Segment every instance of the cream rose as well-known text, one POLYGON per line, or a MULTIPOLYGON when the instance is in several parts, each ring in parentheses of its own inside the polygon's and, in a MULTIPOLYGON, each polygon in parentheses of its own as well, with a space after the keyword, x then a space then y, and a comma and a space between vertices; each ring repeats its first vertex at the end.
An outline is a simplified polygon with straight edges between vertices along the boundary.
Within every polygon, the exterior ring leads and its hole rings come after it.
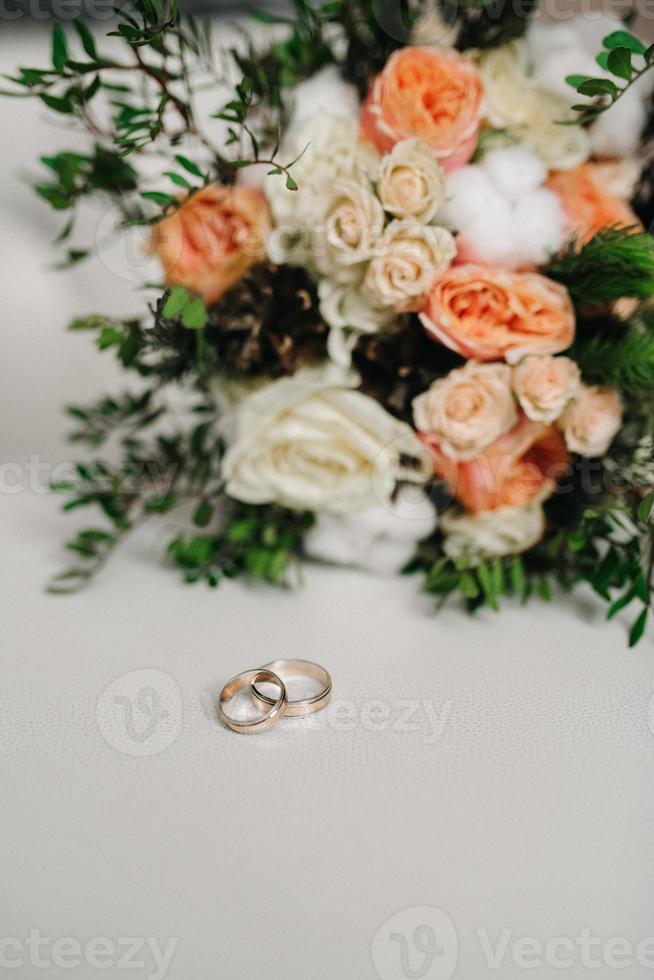
POLYGON ((529 419, 547 423, 554 422, 561 414, 567 404, 579 388, 581 375, 578 367, 574 361, 567 357, 539 356, 531 355, 524 358, 513 370, 512 385, 521 407, 529 419))
POLYGON ((483 50, 472 50, 465 53, 476 64, 483 83, 484 95, 482 106, 483 114, 492 127, 499 129, 508 128, 527 123, 529 118, 528 95, 528 55, 525 43, 521 40, 515 40, 503 45, 483 50))
POLYGON ((359 266, 372 256, 374 247, 381 236, 384 228, 384 211, 379 201, 367 186, 352 180, 339 180, 335 184, 332 192, 326 200, 319 235, 322 240, 316 242, 315 254, 318 267, 324 274, 338 274, 338 267, 347 274, 348 270, 358 272, 351 268, 359 266))
POLYGON ((570 109, 569 100, 545 89, 534 87, 528 94, 527 102, 529 115, 528 123, 517 128, 515 135, 535 151, 550 170, 567 170, 583 164, 590 157, 590 139, 586 130, 576 125, 562 125, 560 121, 573 119, 574 114, 570 109))
POLYGON ((378 185, 378 193, 385 210, 398 218, 413 218, 426 223, 430 222, 444 198, 444 172, 426 145, 415 139, 407 139, 396 144, 390 154, 384 157, 381 164, 378 185))
POLYGON ((382 307, 372 301, 362 290, 359 283, 347 284, 336 283, 328 279, 323 279, 318 286, 321 314, 330 327, 328 342, 328 353, 333 362, 347 369, 350 365, 352 351, 360 335, 380 332, 389 327, 396 321, 397 317, 393 310, 387 307, 382 307))
POLYGON ((587 132, 578 126, 561 126, 560 121, 574 116, 570 109, 570 100, 536 83, 530 72, 528 49, 523 40, 516 40, 496 48, 468 53, 476 64, 484 85, 484 114, 491 126, 502 129, 507 127, 515 137, 532 149, 550 169, 565 170, 585 162, 590 154, 590 139, 587 132))
POLYGON ((268 175, 265 180, 265 189, 276 224, 288 231, 302 225, 312 227, 316 217, 316 202, 336 180, 345 179, 364 183, 376 177, 380 158, 372 146, 359 141, 358 118, 354 115, 344 115, 327 112, 311 116, 292 126, 283 143, 280 155, 288 159, 298 158, 291 171, 299 189, 295 192, 288 189, 278 175, 268 175))
POLYGON ((567 447, 571 451, 587 457, 598 457, 605 454, 622 423, 623 403, 619 393, 614 389, 582 385, 577 395, 565 410, 558 424, 563 432, 567 447))
POLYGON ((346 513, 389 502, 399 481, 423 483, 432 472, 420 442, 409 426, 393 418, 374 399, 342 385, 352 382, 342 372, 323 368, 301 371, 291 378, 280 379, 257 392, 243 402, 238 411, 236 438, 225 456, 223 465, 227 493, 236 499, 255 504, 274 503, 295 509, 346 513))
POLYGON ((521 507, 502 507, 494 510, 468 514, 450 508, 441 517, 441 527, 445 537, 443 548, 446 554, 453 558, 466 557, 472 560, 497 557, 524 552, 540 541, 545 529, 545 517, 542 504, 535 502, 521 507))
POLYGON ((456 247, 453 235, 445 228, 434 226, 424 226, 413 220, 392 220, 385 230, 366 273, 365 286, 373 298, 383 306, 391 306, 400 311, 417 309, 435 278, 449 266, 456 253, 456 247))
POLYGON ((513 427, 518 419, 516 404, 511 390, 511 368, 503 363, 481 364, 470 360, 464 367, 453 370, 445 377, 434 382, 430 388, 413 401, 414 422, 418 430, 436 438, 442 452, 456 460, 465 461, 479 455, 501 435, 513 427))

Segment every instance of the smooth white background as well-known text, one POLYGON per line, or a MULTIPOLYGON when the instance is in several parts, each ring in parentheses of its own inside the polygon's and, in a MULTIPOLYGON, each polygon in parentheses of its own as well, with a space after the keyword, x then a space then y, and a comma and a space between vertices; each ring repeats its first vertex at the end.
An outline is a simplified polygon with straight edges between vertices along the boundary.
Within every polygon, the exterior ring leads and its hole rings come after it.
MULTIPOLYGON (((650 637, 635 651, 627 651, 623 621, 603 625, 603 610, 591 595, 466 619, 453 609, 435 616, 414 582, 311 567, 299 595, 233 584, 216 591, 183 587, 159 559, 167 529, 155 523, 129 542, 89 591, 69 599, 46 596, 43 583, 64 556, 59 544, 74 522, 58 513, 58 502, 30 487, 8 493, 21 481, 13 464, 35 457, 50 469, 70 457, 60 406, 116 384, 117 371, 85 338, 61 330, 74 314, 99 310, 121 314, 138 310, 143 298, 101 261, 64 274, 47 270, 59 221, 22 183, 39 153, 72 143, 65 126, 53 127, 30 101, 0 101, 2 144, 0 435, 2 543, 0 570, 0 791, 2 818, 0 937, 24 938, 34 928, 50 939, 137 936, 179 941, 167 976, 173 980, 374 980, 371 944, 381 926, 402 910, 434 906, 448 914, 459 940, 455 979, 654 976, 645 966, 585 968, 519 967, 511 957, 511 944, 520 937, 576 939, 586 927, 604 941, 623 936, 634 944, 653 934, 654 654, 650 637), (334 705, 314 722, 290 721, 256 738, 242 738, 218 726, 212 703, 228 676, 278 656, 307 656, 326 665, 334 675, 334 705), (148 744, 127 737, 114 694, 134 695, 127 673, 146 668, 161 672, 158 692, 169 715, 148 744), (477 930, 487 930, 493 945, 510 929, 512 941, 500 968, 493 970, 484 957, 477 930), (149 753, 168 732, 170 745, 158 754, 149 753)), ((48 57, 46 35, 1 26, 0 68, 42 62, 48 57)), ((387 932, 403 930, 417 971, 423 962, 411 934, 429 915, 417 910, 382 932, 383 980, 403 980, 398 941, 387 932)), ((30 967, 26 951, 24 967, 0 970, 1 977, 147 977, 153 968, 30 967)), ((447 950, 423 977, 448 980, 452 949, 447 950)), ((133 700, 136 731, 149 723, 133 700)))

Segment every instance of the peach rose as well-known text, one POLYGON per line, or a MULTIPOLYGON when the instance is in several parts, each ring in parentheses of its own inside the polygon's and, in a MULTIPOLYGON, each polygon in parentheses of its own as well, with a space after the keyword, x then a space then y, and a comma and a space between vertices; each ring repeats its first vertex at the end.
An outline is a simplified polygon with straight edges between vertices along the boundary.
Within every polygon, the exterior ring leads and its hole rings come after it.
POLYGON ((192 195, 173 213, 154 226, 153 243, 164 268, 166 282, 171 285, 182 285, 201 295, 207 303, 212 303, 241 278, 250 266, 263 257, 266 234, 271 226, 267 203, 262 191, 247 187, 227 187, 212 184, 192 195))
POLYGON ((552 424, 560 415, 579 387, 581 375, 577 364, 569 357, 559 357, 530 355, 522 360, 514 369, 512 381, 513 389, 524 412, 529 419, 552 424))
POLYGON ((553 493, 557 481, 567 467, 569 460, 563 438, 556 428, 521 416, 517 424, 508 432, 503 434, 482 454, 469 461, 456 461, 446 454, 437 438, 420 432, 420 437, 432 454, 435 475, 446 482, 454 495, 470 513, 475 513, 506 507, 524 506, 532 501, 543 501, 553 493))
POLYGON ((587 457, 597 457, 605 454, 622 423, 623 403, 619 393, 614 389, 582 385, 578 394, 566 409, 559 421, 568 449, 587 457))
POLYGON ((471 264, 463 264, 451 268, 434 282, 426 298, 420 318, 428 333, 435 339, 464 356, 484 361, 503 358, 513 365, 529 353, 555 354, 571 346, 575 332, 575 319, 573 307, 567 292, 562 286, 536 273, 511 273, 502 269, 471 264))
POLYGON ((612 195, 606 188, 606 172, 602 164, 587 163, 571 170, 556 172, 548 179, 547 186, 558 195, 562 203, 570 231, 582 245, 603 229, 613 227, 642 227, 637 216, 626 202, 612 195))
POLYGON ((442 452, 458 460, 469 460, 480 454, 504 432, 512 428, 517 420, 516 403, 511 391, 511 369, 504 363, 481 364, 470 360, 463 368, 453 370, 445 377, 434 382, 429 389, 413 400, 413 415, 416 428, 437 438, 442 452))
POLYGON ((373 143, 381 153, 387 153, 399 141, 413 137, 426 144, 447 171, 468 162, 476 147, 480 123, 480 109, 483 92, 481 78, 469 59, 453 51, 422 47, 406 47, 393 53, 382 71, 376 78, 362 108, 361 133, 363 139, 373 143))

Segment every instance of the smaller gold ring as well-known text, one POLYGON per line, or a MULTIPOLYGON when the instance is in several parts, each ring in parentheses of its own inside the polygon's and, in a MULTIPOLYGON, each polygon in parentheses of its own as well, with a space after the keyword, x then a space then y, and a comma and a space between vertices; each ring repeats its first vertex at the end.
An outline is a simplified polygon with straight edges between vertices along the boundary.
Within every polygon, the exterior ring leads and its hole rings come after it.
POLYGON ((264 731, 285 715, 288 705, 286 688, 282 680, 272 670, 261 668, 243 672, 235 676, 225 685, 220 694, 219 701, 220 716, 226 725, 235 732, 246 734, 251 734, 264 731), (239 721, 229 716, 224 708, 228 702, 241 690, 247 687, 252 688, 257 681, 271 683, 279 688, 279 695, 276 699, 267 697, 265 704, 268 709, 262 717, 249 721, 239 721))
MULTIPOLYGON (((264 670, 273 671, 283 677, 289 676, 294 677, 298 676, 305 677, 318 681, 322 686, 318 694, 308 698, 289 700, 285 711, 287 717, 302 717, 322 709, 329 703, 332 692, 332 682, 331 677, 327 670, 314 662, 298 659, 279 659, 265 665, 264 670)), ((263 705, 269 707, 275 703, 273 698, 265 694, 257 686, 257 682, 262 678, 257 678, 251 685, 253 699, 263 705)))

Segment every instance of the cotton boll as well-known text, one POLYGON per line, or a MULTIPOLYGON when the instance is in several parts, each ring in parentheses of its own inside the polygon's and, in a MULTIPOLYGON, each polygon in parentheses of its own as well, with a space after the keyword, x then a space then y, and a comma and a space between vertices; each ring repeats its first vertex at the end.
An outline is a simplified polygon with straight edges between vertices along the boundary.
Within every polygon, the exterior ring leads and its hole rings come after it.
POLYGON ((583 75, 596 76, 603 74, 592 56, 582 49, 577 42, 574 46, 565 47, 548 53, 534 64, 534 79, 539 85, 552 91, 566 99, 569 105, 585 100, 583 96, 578 96, 574 89, 566 81, 566 76, 579 74, 583 75))
POLYGON ((521 232, 516 223, 512 208, 508 202, 502 200, 502 209, 497 209, 492 216, 487 213, 480 213, 475 220, 467 224, 463 232, 457 239, 458 258, 462 261, 477 261, 489 264, 495 264, 511 270, 516 269, 522 264, 521 232))
POLYGON ((541 265, 563 245, 565 237, 565 220, 562 206, 558 196, 547 188, 539 188, 526 195, 516 205, 514 214, 515 225, 520 231, 520 249, 522 257, 522 265, 541 265))
POLYGON ((399 493, 393 503, 346 515, 319 513, 315 525, 305 536, 304 549, 308 557, 325 562, 356 567, 380 574, 394 574, 413 557, 416 542, 428 536, 435 530, 437 519, 436 510, 421 490, 405 487, 399 493))
POLYGON ((526 40, 532 62, 536 64, 549 54, 567 47, 579 47, 578 34, 573 20, 562 23, 555 21, 548 21, 541 19, 531 20, 526 36, 526 40))
POLYGON ((624 22, 620 18, 602 10, 585 10, 583 14, 577 14, 570 23, 575 31, 580 43, 587 53, 594 57, 602 48, 603 39, 611 33, 625 28, 624 22))
POLYGON ((468 165, 446 175, 445 192, 445 201, 437 213, 435 221, 448 227, 453 230, 459 230, 477 219, 480 214, 493 213, 504 204, 501 196, 496 189, 487 173, 476 165, 468 165))
POLYGON ((538 156, 526 147, 517 145, 492 150, 485 154, 479 166, 491 179, 495 187, 506 200, 515 201, 542 185, 547 178, 547 170, 538 156))
POLYGON ((636 154, 640 146, 641 136, 646 120, 647 110, 640 93, 635 85, 613 105, 609 111, 601 114, 590 129, 591 146, 593 154, 600 157, 628 157, 636 154))

